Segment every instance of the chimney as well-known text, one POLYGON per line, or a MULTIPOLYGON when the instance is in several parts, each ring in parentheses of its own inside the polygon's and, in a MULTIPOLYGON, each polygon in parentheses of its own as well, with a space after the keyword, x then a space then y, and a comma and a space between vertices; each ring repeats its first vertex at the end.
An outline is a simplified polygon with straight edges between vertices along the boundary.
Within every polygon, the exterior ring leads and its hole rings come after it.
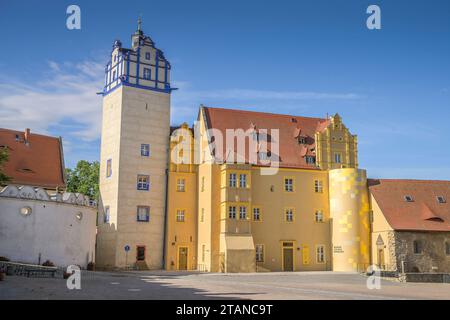
POLYGON ((27 128, 25 130, 24 136, 24 140, 25 144, 27 144, 28 146, 29 142, 30 134, 30 130, 31 129, 27 128))

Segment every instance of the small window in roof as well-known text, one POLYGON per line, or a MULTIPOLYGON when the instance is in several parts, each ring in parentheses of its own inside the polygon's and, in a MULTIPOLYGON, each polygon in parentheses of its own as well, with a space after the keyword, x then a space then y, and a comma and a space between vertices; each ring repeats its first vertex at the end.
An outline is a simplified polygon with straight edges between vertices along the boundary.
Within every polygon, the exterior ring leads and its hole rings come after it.
POLYGON ((446 199, 442 196, 438 196, 436 197, 439 204, 440 203, 443 204, 441 203, 446 203, 446 199))
POLYGON ((410 195, 405 195, 404 198, 406 202, 413 202, 414 200, 412 196, 410 195))

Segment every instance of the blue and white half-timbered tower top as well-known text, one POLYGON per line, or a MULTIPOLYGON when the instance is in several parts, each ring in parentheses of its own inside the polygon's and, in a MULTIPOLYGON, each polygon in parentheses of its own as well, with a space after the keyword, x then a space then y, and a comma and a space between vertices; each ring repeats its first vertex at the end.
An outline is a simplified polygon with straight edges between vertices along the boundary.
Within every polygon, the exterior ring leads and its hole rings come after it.
POLYGON ((170 72, 171 66, 164 56, 163 52, 159 49, 155 47, 155 44, 150 37, 145 35, 141 28, 141 20, 139 17, 138 24, 138 28, 131 38, 132 42, 132 49, 123 48, 121 41, 117 40, 114 42, 110 60, 106 66, 105 71, 105 86, 103 90, 103 95, 107 95, 112 91, 121 86, 129 86, 146 90, 150 90, 169 93, 173 90, 170 86, 170 72))

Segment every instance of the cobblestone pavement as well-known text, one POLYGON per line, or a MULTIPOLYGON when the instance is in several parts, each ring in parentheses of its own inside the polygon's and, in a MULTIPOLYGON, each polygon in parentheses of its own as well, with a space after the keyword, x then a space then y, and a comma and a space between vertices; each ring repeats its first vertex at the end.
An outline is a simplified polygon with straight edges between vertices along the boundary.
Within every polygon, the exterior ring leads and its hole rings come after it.
POLYGON ((144 271, 140 272, 82 272, 80 290, 68 290, 66 284, 66 280, 59 278, 29 278, 17 276, 7 276, 5 281, 0 282, 0 300, 9 299, 159 299, 178 299, 182 300, 199 299, 450 299, 450 284, 414 283, 402 283, 391 281, 381 280, 381 289, 369 290, 366 285, 367 278, 359 274, 328 272, 259 273, 251 274, 225 274, 153 271, 144 271))

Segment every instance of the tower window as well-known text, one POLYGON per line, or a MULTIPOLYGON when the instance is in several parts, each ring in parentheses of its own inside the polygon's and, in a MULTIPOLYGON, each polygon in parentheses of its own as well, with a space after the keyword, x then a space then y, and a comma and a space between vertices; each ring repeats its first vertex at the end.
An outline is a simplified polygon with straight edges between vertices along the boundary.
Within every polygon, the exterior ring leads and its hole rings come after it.
POLYGON ((104 212, 103 221, 105 223, 109 223, 110 219, 110 208, 109 206, 105 206, 104 208, 104 212))
POLYGON ((230 206, 229 209, 229 219, 236 219, 236 207, 234 206, 230 206))
POLYGON ((108 159, 107 161, 106 170, 106 177, 108 178, 112 176, 112 159, 108 159))
POLYGON ((404 198, 405 201, 408 202, 414 202, 414 198, 410 195, 405 195, 404 198))
POLYGON ((141 144, 141 156, 149 157, 150 155, 150 145, 148 144, 141 144))
POLYGON ((138 206, 137 209, 137 221, 140 222, 147 222, 149 221, 150 213, 150 207, 148 206, 138 206))
POLYGON ((437 196, 437 199, 438 203, 442 204, 445 203, 446 203, 446 199, 442 196, 437 196))
POLYGON ((298 139, 298 143, 301 144, 306 144, 307 141, 305 136, 299 136, 298 139))
POLYGON ((113 81, 116 80, 116 71, 113 71, 112 81, 113 79, 113 81))
POLYGON ((447 241, 445 244, 445 251, 447 256, 450 256, 450 241, 447 241))
POLYGON ((149 176, 147 175, 138 175, 137 178, 137 190, 143 190, 148 191, 149 189, 150 182, 149 180, 149 176))
POLYGON ((143 78, 147 80, 150 80, 151 78, 151 69, 149 68, 144 68, 143 78))
POLYGON ((150 52, 146 52, 145 54, 145 58, 146 60, 150 60, 150 52))

